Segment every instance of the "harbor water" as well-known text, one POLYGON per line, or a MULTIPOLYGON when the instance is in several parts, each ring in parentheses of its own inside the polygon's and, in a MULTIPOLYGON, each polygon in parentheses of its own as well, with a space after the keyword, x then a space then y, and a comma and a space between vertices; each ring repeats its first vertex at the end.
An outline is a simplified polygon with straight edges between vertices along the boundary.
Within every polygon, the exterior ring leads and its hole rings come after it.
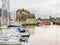
MULTIPOLYGON (((35 26, 34 28, 26 28, 30 33, 31 34, 28 40, 28 42, 21 42, 21 45, 60 45, 60 26, 56 25, 49 25, 47 26, 38 26, 40 27, 35 26)), ((11 45, 13 45, 12 43, 11 45)))
MULTIPOLYGON (((56 25, 50 25, 46 26, 42 26, 38 27, 37 26, 33 29, 34 31, 33 35, 30 36, 28 43, 22 43, 22 45, 60 45, 60 26, 56 25)), ((31 29, 31 31, 32 31, 32 30, 31 29)))

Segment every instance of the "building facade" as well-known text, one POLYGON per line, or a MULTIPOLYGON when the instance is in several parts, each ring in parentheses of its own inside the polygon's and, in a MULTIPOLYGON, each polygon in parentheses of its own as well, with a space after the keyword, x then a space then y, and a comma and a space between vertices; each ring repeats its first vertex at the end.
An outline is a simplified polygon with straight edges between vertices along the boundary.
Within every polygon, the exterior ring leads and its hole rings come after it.
POLYGON ((16 12, 16 22, 22 22, 24 24, 36 24, 36 21, 35 14, 30 13, 28 10, 22 9, 18 9, 16 12))
POLYGON ((21 21, 22 20, 26 21, 26 19, 35 19, 35 14, 30 13, 28 10, 22 9, 18 9, 16 12, 16 21, 21 21))

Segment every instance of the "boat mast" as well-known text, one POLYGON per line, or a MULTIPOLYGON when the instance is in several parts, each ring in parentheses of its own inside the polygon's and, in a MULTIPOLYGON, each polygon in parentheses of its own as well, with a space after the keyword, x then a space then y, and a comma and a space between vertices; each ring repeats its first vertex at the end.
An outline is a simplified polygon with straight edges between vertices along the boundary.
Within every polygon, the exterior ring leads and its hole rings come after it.
POLYGON ((9 25, 9 11, 10 3, 9 2, 11 1, 7 0, 2 0, 2 18, 1 23, 2 21, 1 26, 5 26, 4 25, 6 26, 9 25))

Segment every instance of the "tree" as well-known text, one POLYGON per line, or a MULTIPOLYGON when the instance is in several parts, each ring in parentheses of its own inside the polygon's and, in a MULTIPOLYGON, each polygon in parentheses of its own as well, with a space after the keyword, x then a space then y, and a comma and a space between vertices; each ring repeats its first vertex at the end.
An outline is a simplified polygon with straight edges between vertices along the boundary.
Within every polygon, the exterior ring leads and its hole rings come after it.
POLYGON ((49 16, 49 19, 52 23, 55 19, 55 18, 51 16, 49 16))
POLYGON ((40 18, 40 17, 36 19, 38 20, 43 20, 40 18))

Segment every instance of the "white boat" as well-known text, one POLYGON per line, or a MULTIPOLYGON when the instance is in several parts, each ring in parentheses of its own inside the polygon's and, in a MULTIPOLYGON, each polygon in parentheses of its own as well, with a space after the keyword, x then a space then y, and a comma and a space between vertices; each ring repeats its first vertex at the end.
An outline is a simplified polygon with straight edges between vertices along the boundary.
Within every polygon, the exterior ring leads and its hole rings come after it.
POLYGON ((0 44, 20 44, 22 43, 18 40, 21 38, 21 34, 20 36, 19 32, 16 31, 16 29, 10 28, 8 29, 2 29, 1 31, 0 40, 0 44))
MULTIPOLYGON (((21 26, 12 25, 8 26, 8 27, 13 29, 14 27, 19 34, 21 36, 20 41, 23 42, 28 42, 28 39, 30 35, 28 31, 22 28, 19 27, 21 26)), ((14 33, 13 32, 13 34, 14 34, 14 33)))
POLYGON ((18 29, 18 31, 19 31, 21 36, 20 41, 24 42, 28 42, 28 39, 30 35, 28 31, 24 29, 18 29))
POLYGON ((28 41, 30 34, 27 32, 23 33, 20 33, 21 37, 20 40, 23 42, 28 42, 28 41))

